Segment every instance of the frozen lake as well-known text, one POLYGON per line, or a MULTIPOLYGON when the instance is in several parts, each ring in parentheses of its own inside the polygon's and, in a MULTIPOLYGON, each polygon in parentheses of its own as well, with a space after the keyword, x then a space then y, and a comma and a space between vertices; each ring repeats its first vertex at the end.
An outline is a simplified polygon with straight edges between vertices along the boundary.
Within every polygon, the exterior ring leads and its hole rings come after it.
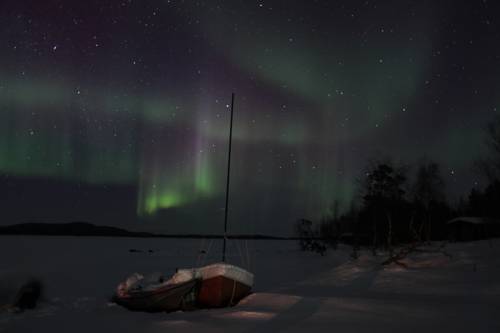
POLYGON ((227 261, 252 271, 256 276, 254 293, 234 308, 153 314, 131 312, 107 302, 117 284, 133 272, 174 274, 176 268, 186 268, 220 261, 221 240, 112 238, 85 237, 1 236, 0 241, 0 301, 9 297, 18 285, 31 276, 42 279, 45 287, 44 299, 37 309, 19 314, 0 312, 0 332, 101 332, 116 331, 129 332, 200 331, 219 332, 231 330, 242 332, 312 331, 363 332, 403 330, 407 332, 420 332, 424 330, 450 332, 500 332, 500 240, 447 245, 446 250, 452 258, 439 253, 420 253, 406 259, 407 268, 395 265, 382 267, 383 254, 375 257, 364 251, 358 260, 352 261, 349 247, 343 245, 336 251, 330 250, 324 258, 316 254, 300 252, 295 241, 243 240, 229 241, 227 261))

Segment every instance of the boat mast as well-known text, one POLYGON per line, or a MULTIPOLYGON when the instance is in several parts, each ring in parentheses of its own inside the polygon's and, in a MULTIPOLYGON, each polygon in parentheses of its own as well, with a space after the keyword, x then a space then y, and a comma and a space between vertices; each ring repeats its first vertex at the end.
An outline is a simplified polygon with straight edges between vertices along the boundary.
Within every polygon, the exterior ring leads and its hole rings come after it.
POLYGON ((234 99, 235 95, 232 92, 231 99, 231 111, 230 120, 229 143, 228 154, 227 173, 226 188, 225 207, 224 230, 223 241, 222 262, 225 262, 226 256, 226 246, 227 234, 228 212, 229 195, 230 177, 231 155, 232 138, 233 120, 234 99))

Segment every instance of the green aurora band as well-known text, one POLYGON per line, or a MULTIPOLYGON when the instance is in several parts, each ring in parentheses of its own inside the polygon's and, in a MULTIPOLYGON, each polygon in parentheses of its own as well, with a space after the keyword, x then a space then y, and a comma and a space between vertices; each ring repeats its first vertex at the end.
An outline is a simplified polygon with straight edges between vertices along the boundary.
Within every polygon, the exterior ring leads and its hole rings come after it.
POLYGON ((296 209, 289 219, 302 217, 317 218, 332 213, 332 204, 337 199, 345 209, 356 192, 355 179, 360 176, 359 166, 372 156, 388 154, 407 161, 428 153, 429 157, 463 166, 470 162, 472 154, 464 154, 462 149, 478 154, 479 131, 463 136, 463 128, 446 128, 448 136, 433 147, 412 146, 417 139, 400 136, 404 143, 397 147, 389 133, 398 131, 419 95, 425 95, 425 81, 431 71, 429 57, 433 50, 434 16, 424 22, 417 17, 400 23, 400 29, 420 32, 411 39, 379 32, 379 24, 360 22, 357 35, 337 31, 328 36, 311 33, 298 22, 289 22, 286 15, 262 16, 259 23, 254 23, 255 3, 241 1, 227 4, 225 9, 204 9, 199 3, 187 4, 189 16, 196 14, 200 24, 192 32, 204 38, 198 47, 217 59, 217 63, 198 64, 192 61, 186 70, 207 73, 208 78, 187 79, 188 93, 169 82, 168 89, 160 84, 137 91, 121 87, 104 75, 76 84, 69 73, 52 76, 33 71, 21 78, 15 71, 8 72, 0 68, 0 173, 21 177, 37 177, 93 184, 117 184, 137 186, 137 215, 140 219, 156 221, 166 211, 184 208, 194 212, 197 202, 213 206, 214 214, 220 214, 225 188, 229 110, 227 106, 233 87, 237 87, 233 149, 233 169, 231 189, 237 216, 252 215, 268 224, 268 210, 296 209), (375 137, 386 139, 376 147, 367 149, 375 137), (212 73, 229 71, 221 79, 212 73))

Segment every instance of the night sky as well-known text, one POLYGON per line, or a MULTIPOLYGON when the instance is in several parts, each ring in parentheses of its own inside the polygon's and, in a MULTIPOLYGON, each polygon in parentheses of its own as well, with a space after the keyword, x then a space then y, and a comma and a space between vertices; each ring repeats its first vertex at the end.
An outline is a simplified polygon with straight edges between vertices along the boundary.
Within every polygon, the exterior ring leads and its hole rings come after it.
POLYGON ((0 4, 0 208, 4 213, 0 224, 12 224, 30 220, 49 221, 85 220, 90 222, 166 232, 222 232, 231 92, 236 94, 230 208, 230 232, 290 234, 296 218, 316 219, 330 212, 335 199, 347 208, 369 159, 390 157, 396 162, 413 164, 425 157, 440 163, 450 197, 455 199, 483 183, 471 166, 484 152, 484 125, 499 113, 500 63, 499 3, 488 0, 452 1, 249 1, 238 0, 204 1, 42 1, 4 0, 0 4))

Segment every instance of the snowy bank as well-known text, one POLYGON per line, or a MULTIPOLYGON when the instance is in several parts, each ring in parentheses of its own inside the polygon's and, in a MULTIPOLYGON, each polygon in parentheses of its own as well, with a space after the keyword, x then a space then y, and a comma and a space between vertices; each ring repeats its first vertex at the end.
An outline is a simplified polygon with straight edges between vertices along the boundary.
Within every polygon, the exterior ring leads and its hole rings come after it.
POLYGON ((398 265, 381 266, 384 256, 373 257, 367 250, 354 262, 349 255, 352 249, 341 245, 338 251, 329 251, 325 257, 299 251, 295 241, 231 241, 229 262, 248 268, 255 274, 255 293, 233 308, 156 314, 131 312, 108 302, 118 282, 134 272, 161 272, 166 275, 172 274, 177 268, 192 267, 220 260, 219 241, 160 239, 0 236, 1 261, 0 266, 0 285, 5 295, 29 276, 39 277, 44 282, 45 292, 43 300, 35 310, 14 314, 6 311, 0 312, 0 332, 107 332, 111 331, 132 332, 176 332, 221 332, 225 331, 288 332, 369 332, 402 330, 406 332, 436 331, 447 332, 500 332, 500 244, 500 240, 450 244, 445 248, 452 258, 433 252, 414 253, 405 259, 406 268, 398 265), (131 253, 130 249, 144 250, 131 253))

